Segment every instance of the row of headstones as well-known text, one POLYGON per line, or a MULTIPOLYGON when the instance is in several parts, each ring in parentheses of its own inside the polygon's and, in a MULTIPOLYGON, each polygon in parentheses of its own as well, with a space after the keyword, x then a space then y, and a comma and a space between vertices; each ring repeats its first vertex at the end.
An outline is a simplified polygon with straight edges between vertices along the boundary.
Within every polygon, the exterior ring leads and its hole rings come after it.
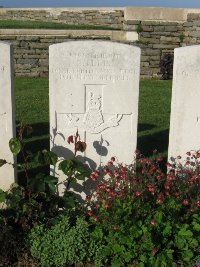
MULTIPOLYGON (((83 159, 93 170, 108 161, 112 156, 116 156, 119 162, 130 164, 133 160, 133 153, 136 147, 137 132, 140 64, 140 48, 123 44, 101 41, 74 41, 50 46, 49 78, 50 106, 50 135, 51 149, 57 153, 60 158, 68 158, 73 156, 73 147, 67 143, 67 137, 76 133, 77 128, 81 137, 87 144, 87 148, 83 155, 83 159)), ((200 100, 200 45, 175 49, 174 60, 174 70, 169 147, 168 156, 184 155, 188 150, 200 148, 200 128, 199 124, 200 109, 198 101, 200 100)), ((0 47, 0 148, 0 157, 12 163, 14 160, 8 146, 9 139, 15 135, 15 118, 14 109, 13 84, 12 45, 1 42, 0 47)), ((0 188, 7 189, 15 179, 15 169, 10 165, 4 165, 0 170, 0 188)), ((61 180, 64 179, 57 169, 51 171, 59 175, 61 180)))

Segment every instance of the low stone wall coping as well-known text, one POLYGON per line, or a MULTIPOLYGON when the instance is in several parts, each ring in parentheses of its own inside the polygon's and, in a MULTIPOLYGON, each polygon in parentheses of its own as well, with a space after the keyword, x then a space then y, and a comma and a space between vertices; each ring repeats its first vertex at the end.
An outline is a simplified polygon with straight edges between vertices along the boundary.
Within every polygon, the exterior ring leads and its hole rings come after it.
POLYGON ((124 31, 101 30, 60 30, 40 29, 0 29, 0 37, 1 35, 10 36, 46 36, 44 37, 51 36, 65 36, 65 34, 67 38, 69 36, 72 38, 95 37, 101 38, 102 37, 109 37, 111 40, 116 41, 137 41, 138 39, 138 33, 134 32, 124 31))
POLYGON ((146 20, 163 21, 173 21, 178 22, 187 21, 187 15, 190 13, 200 13, 200 9, 180 8, 168 8, 150 7, 126 7, 124 13, 124 17, 126 21, 129 20, 143 20, 148 21, 146 20))

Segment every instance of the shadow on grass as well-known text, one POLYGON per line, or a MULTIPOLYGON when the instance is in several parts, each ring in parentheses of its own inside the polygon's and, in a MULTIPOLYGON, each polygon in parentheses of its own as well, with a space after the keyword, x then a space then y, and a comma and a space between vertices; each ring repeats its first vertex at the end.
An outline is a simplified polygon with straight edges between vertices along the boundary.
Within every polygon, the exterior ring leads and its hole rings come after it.
MULTIPOLYGON (((28 124, 26 125, 31 126, 33 130, 32 134, 28 135, 24 134, 24 138, 27 139, 29 139, 35 137, 39 137, 45 135, 49 135, 49 123, 47 122, 42 122, 40 123, 28 124)), ((17 134, 20 128, 20 124, 21 123, 17 122, 17 126, 16 130, 17 134)))
POLYGON ((139 123, 138 126, 138 132, 143 132, 144 131, 151 130, 157 126, 152 124, 139 123))
MULTIPOLYGON (((169 134, 169 129, 167 129, 156 133, 147 135, 140 137, 138 137, 137 142, 137 147, 140 151, 145 157, 150 157, 153 155, 153 151, 157 149, 158 153, 164 153, 168 150, 169 134)), ((167 161, 167 155, 165 156, 163 156, 163 167, 165 170, 165 166, 167 161)))
POLYGON ((160 153, 162 153, 168 150, 169 134, 169 129, 166 129, 166 130, 158 132, 158 133, 151 134, 139 137, 138 136, 137 144, 137 148, 146 156, 151 156, 154 150, 156 150, 160 153))

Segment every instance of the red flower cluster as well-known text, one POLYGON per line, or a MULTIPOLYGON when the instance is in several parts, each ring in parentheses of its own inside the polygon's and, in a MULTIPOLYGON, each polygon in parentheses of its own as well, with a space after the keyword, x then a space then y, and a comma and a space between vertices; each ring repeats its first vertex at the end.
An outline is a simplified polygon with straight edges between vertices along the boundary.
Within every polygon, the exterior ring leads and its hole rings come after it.
MULTIPOLYGON (((134 206, 140 205, 147 205, 152 210, 161 205, 168 207, 169 203, 173 198, 173 205, 182 205, 182 207, 190 212, 200 207, 200 164, 199 160, 200 156, 199 152, 195 154, 191 153, 187 153, 187 161, 184 165, 179 162, 180 157, 176 160, 167 164, 169 170, 165 173, 160 169, 159 164, 161 160, 161 157, 155 153, 154 158, 150 159, 143 157, 137 150, 135 164, 129 166, 125 166, 117 163, 114 157, 100 170, 96 171, 91 174, 90 179, 96 183, 95 189, 89 198, 88 204, 94 215, 99 217, 103 210, 108 211, 115 209, 116 204, 119 201, 126 202, 128 198, 134 206)), ((153 226, 153 221, 150 222, 153 226)))

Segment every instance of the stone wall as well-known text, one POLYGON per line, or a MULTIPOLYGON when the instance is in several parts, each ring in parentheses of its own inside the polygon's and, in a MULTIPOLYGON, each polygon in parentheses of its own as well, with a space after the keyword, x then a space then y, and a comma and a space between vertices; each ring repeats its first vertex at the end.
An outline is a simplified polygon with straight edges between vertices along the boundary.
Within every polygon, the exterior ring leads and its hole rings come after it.
POLYGON ((0 20, 7 20, 11 19, 16 20, 32 20, 37 21, 54 22, 58 22, 68 24, 79 25, 77 24, 86 25, 98 25, 107 26, 111 27, 115 29, 123 29, 124 12, 122 9, 112 8, 98 8, 98 10, 94 8, 67 8, 59 9, 61 8, 31 9, 6 9, 2 8, 4 9, 0 9, 0 20))
POLYGON ((165 53, 173 53, 174 48, 187 45, 200 44, 200 9, 136 8, 125 8, 121 9, 117 8, 83 9, 76 8, 66 9, 0 9, 0 10, 0 20, 5 19, 35 20, 61 22, 69 24, 88 24, 109 26, 116 30, 112 30, 41 30, 0 30, 0 40, 11 41, 14 45, 15 70, 17 76, 41 76, 48 75, 48 48, 50 44, 79 39, 95 39, 108 40, 126 43, 139 46, 142 50, 141 67, 141 77, 155 77, 160 76, 159 69, 160 60, 165 53))

